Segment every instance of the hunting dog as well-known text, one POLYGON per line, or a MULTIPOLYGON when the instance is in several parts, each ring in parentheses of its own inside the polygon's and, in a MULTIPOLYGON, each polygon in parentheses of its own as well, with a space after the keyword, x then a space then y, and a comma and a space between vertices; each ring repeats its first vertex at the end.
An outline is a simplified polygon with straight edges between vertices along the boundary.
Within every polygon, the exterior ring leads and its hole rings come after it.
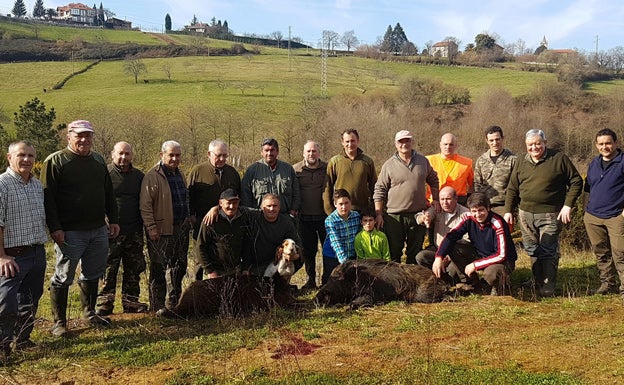
POLYGON ((273 277, 276 272, 285 279, 288 284, 295 272, 295 268, 294 261, 300 259, 302 254, 300 246, 296 244, 294 240, 287 238, 277 248, 274 262, 267 267, 264 273, 264 277, 273 277))

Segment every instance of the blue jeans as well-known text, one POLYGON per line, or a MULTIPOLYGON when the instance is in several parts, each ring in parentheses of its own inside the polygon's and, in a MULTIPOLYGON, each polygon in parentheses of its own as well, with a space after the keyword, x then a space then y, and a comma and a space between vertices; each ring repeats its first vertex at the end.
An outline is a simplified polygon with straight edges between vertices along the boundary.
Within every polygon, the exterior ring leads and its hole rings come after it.
POLYGON ((19 265, 19 272, 13 277, 0 276, 0 336, 3 342, 12 341, 15 335, 18 341, 28 340, 33 329, 36 314, 40 297, 42 296, 45 276, 46 262, 44 245, 37 245, 35 248, 15 258, 15 262, 19 265))
POLYGON ((65 241, 63 245, 55 244, 56 262, 54 274, 51 279, 51 285, 57 287, 69 287, 73 282, 77 266, 80 261, 81 265, 81 271, 79 279, 82 281, 96 281, 103 277, 105 272, 109 245, 107 226, 103 226, 99 228, 91 230, 69 231, 65 231, 65 241))
POLYGON ((524 248, 529 256, 541 260, 558 260, 560 256, 559 249, 559 235, 562 228, 562 224, 557 218, 558 213, 533 213, 519 210, 518 216, 521 228, 524 248))

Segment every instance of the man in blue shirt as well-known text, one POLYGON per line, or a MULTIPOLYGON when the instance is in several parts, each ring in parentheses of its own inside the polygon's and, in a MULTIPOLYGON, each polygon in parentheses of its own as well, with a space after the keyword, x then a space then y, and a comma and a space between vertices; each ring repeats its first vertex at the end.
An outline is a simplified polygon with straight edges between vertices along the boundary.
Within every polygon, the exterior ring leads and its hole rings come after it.
POLYGON ((599 131, 596 136, 596 147, 600 154, 590 162, 584 187, 586 193, 584 202, 585 206, 584 222, 590 242, 597 261, 601 284, 595 294, 621 293, 624 297, 624 190, 624 155, 618 147, 617 135, 613 130, 606 128, 599 131), (616 275, 619 275, 620 283, 619 290, 616 285, 616 275))

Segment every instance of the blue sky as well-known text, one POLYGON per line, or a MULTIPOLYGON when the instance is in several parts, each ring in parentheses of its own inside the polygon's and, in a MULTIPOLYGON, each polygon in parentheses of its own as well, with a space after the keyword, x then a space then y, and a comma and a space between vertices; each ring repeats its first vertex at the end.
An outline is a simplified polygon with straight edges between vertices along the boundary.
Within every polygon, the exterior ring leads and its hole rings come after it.
MULTIPOLYGON (((269 34, 274 31, 280 31, 287 37, 289 25, 293 34, 316 46, 324 29, 341 33, 352 29, 362 43, 373 44, 389 25, 401 24, 409 39, 422 49, 427 41, 437 42, 451 35, 461 40, 461 49, 481 32, 499 35, 499 43, 510 44, 522 39, 528 48, 536 49, 545 35, 550 48, 574 48, 587 52, 594 52, 598 40, 598 49, 603 50, 624 45, 624 3, 620 0, 409 0, 315 0, 311 1, 295 0, 183 0, 98 0, 95 4, 100 4, 116 13, 117 17, 129 20, 144 30, 159 31, 164 30, 164 18, 167 13, 171 15, 174 29, 179 29, 190 22, 194 13, 200 21, 209 22, 212 17, 228 21, 229 27, 237 33, 269 34)), ((0 13, 6 14, 12 9, 14 0, 0 0, 0 13)), ((66 3, 44 0, 46 8, 80 1, 72 0, 66 3)), ((35 0, 25 0, 28 12, 32 11, 35 0)))

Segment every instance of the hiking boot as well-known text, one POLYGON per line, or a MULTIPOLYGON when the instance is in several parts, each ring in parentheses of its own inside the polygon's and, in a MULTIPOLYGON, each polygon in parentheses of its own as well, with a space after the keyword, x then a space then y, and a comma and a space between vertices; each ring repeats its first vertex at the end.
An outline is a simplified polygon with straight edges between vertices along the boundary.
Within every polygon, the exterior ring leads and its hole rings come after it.
POLYGON ((595 296, 596 295, 604 295, 618 293, 618 290, 615 285, 604 282, 602 282, 599 288, 594 291, 595 296))
POLYGON ((98 308, 95 314, 101 317, 109 316, 109 315, 113 314, 113 306, 111 305, 103 305, 98 308))
POLYGON ((100 316, 94 313, 94 314, 88 316, 87 318, 91 326, 110 326, 111 322, 110 318, 108 317, 100 316))
POLYGON ((80 281, 78 285, 80 288, 80 294, 81 304, 83 311, 83 318, 89 321, 91 326, 109 326, 111 322, 110 318, 96 314, 95 310, 98 294, 98 280, 93 280, 91 281, 80 281))

